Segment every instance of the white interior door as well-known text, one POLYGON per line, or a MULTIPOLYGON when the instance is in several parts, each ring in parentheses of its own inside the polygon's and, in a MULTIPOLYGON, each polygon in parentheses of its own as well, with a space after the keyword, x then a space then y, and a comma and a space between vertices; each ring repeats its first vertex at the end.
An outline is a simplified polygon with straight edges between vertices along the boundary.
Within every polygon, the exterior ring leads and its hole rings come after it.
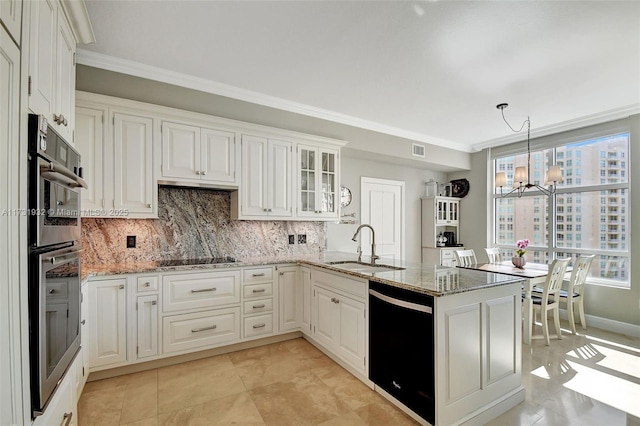
MULTIPOLYGON (((405 182, 381 179, 361 177, 361 223, 369 224, 374 228, 376 237, 376 254, 380 256, 391 257, 395 259, 403 259, 405 254, 404 247, 405 220, 404 215, 405 182)), ((360 239, 364 255, 371 255, 371 233, 366 229, 362 229, 360 239)))

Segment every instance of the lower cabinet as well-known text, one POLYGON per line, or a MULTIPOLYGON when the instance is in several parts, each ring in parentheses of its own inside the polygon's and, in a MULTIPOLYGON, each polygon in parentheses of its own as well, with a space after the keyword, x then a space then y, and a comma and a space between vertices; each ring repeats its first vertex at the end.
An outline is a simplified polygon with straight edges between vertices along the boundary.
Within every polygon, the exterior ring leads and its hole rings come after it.
POLYGON ((314 270, 312 274, 313 278, 313 290, 314 306, 313 329, 312 338, 360 372, 366 374, 366 352, 367 330, 366 305, 367 281, 352 279, 341 276, 314 270), (356 294, 348 294, 350 289, 356 294))
POLYGON ((291 267, 278 267, 279 312, 279 331, 295 330, 300 328, 302 316, 302 288, 299 281, 299 266, 291 267))
POLYGON ((301 322, 300 326, 303 333, 310 335, 312 331, 312 303, 313 299, 312 295, 311 274, 311 269, 307 267, 300 267, 300 285, 302 294, 301 315, 301 322))
POLYGON ((123 278, 106 280, 92 281, 89 284, 89 302, 88 306, 89 314, 89 364, 91 368, 99 367, 111 364, 121 363, 127 360, 126 295, 126 286, 127 280, 123 278))
POLYGON ((158 294, 138 296, 136 304, 137 314, 137 338, 136 355, 138 359, 153 357, 158 355, 158 294))
POLYGON ((70 369, 60 383, 59 387, 55 392, 42 415, 35 418, 32 426, 44 426, 59 425, 70 426, 77 425, 77 402, 74 397, 76 394, 74 390, 75 372, 70 369))
POLYGON ((185 352, 194 349, 227 343, 234 343, 240 339, 240 307, 235 307, 202 312, 168 316, 163 318, 163 353, 185 352))

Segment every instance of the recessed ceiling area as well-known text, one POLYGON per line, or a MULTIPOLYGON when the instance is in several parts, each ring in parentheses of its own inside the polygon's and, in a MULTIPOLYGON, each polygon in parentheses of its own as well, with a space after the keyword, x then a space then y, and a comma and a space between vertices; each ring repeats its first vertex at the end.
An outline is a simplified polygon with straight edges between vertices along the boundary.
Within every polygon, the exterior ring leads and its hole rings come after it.
POLYGON ((531 117, 532 137, 640 113, 640 2, 576 1, 549 2, 527 1, 468 2, 462 1, 405 2, 385 1, 108 1, 86 0, 97 43, 80 46, 79 63, 189 87, 260 104, 466 152, 515 140, 494 105, 508 101, 507 117, 515 123, 531 117))

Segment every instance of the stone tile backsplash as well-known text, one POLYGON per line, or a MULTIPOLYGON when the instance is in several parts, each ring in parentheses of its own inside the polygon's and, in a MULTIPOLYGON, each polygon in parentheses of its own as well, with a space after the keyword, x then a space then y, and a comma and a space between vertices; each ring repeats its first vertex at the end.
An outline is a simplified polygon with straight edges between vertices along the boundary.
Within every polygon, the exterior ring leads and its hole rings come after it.
POLYGON ((82 218, 83 263, 93 265, 121 263, 131 263, 172 259, 219 257, 233 257, 239 259, 250 257, 307 254, 317 254, 325 245, 325 231, 323 222, 267 221, 230 221, 230 193, 205 189, 159 187, 159 219, 100 219, 82 218), (288 235, 306 234, 306 244, 288 244, 288 235), (136 248, 125 248, 128 235, 135 235, 137 240, 136 248))

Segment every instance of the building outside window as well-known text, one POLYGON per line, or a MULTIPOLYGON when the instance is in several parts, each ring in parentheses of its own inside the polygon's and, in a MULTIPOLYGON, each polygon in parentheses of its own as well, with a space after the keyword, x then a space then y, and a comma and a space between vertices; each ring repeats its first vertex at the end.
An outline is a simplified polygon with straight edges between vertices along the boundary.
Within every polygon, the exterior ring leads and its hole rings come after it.
MULTIPOLYGON (((515 251, 516 240, 528 238, 532 241, 526 256, 528 261, 546 263, 555 258, 576 257, 582 254, 596 254, 590 270, 589 282, 624 287, 630 287, 630 241, 627 229, 624 224, 628 222, 628 201, 630 185, 625 161, 620 160, 628 157, 630 135, 627 131, 555 145, 549 148, 531 152, 531 168, 545 170, 552 164, 562 164, 564 181, 558 185, 556 193, 546 197, 534 188, 526 190, 520 199, 514 194, 501 199, 499 189, 494 192, 494 231, 500 222, 513 222, 513 236, 494 233, 493 244, 499 246, 510 257, 515 251), (572 174, 570 158, 580 158, 580 179, 571 179, 572 174), (578 223, 575 227, 567 223, 578 223)), ((500 156, 494 159, 495 170, 510 169, 528 164, 526 152, 500 156)), ((544 177, 531 173, 535 184, 543 185, 544 177)), ((512 184, 509 175, 507 186, 512 184)))

